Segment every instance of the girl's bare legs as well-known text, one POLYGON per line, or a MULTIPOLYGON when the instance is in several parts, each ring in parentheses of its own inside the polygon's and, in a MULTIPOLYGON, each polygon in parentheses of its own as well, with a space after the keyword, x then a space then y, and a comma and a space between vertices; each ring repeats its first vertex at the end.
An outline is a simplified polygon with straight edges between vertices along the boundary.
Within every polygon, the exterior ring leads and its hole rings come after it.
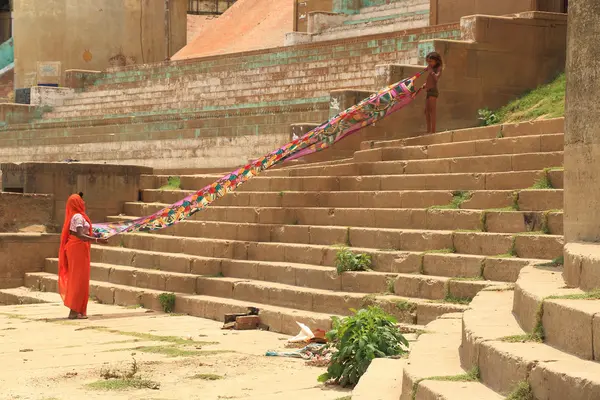
POLYGON ((435 133, 436 131, 436 116, 437 98, 435 97, 429 97, 427 100, 427 109, 429 110, 428 125, 428 129, 429 133, 435 133))
POLYGON ((429 98, 426 99, 425 109, 425 113, 427 128, 427 133, 431 132, 431 116, 430 109, 429 98))

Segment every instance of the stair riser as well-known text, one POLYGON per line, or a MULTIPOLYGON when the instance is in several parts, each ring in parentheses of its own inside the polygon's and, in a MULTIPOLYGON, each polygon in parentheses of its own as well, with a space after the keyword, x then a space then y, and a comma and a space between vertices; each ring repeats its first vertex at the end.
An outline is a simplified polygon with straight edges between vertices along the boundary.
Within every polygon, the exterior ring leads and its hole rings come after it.
MULTIPOLYGON (((227 207, 245 207, 249 206, 262 207, 321 207, 350 208, 354 207, 367 208, 426 208, 438 205, 450 204, 452 197, 452 191, 424 191, 406 192, 399 191, 395 192, 283 192, 279 193, 271 192, 236 192, 217 200, 212 206, 227 207)), ((507 191, 478 191, 472 193, 472 197, 460 206, 464 209, 496 209, 514 206, 514 194, 518 196, 517 204, 520 211, 528 211, 562 210, 563 206, 563 194, 561 190, 524 190, 519 192, 507 191)), ((175 191, 143 190, 142 195, 142 201, 148 203, 156 203, 171 204, 194 192, 188 191, 175 191)))
MULTIPOLYGON (((261 322, 269 326, 271 331, 291 335, 298 334, 298 326, 295 321, 301 321, 314 329, 321 329, 328 331, 331 327, 331 318, 326 315, 317 317, 311 313, 305 313, 301 311, 280 309, 274 310, 260 309, 261 322)), ((143 307, 157 311, 163 311, 158 298, 160 292, 145 290, 137 288, 109 288, 97 285, 92 282, 90 286, 90 296, 105 304, 112 304, 124 306, 142 305, 143 307)), ((247 313, 247 306, 237 306, 220 302, 216 299, 208 299, 177 296, 174 312, 188 314, 193 316, 221 321, 226 313, 247 313)), ((41 278, 26 275, 26 286, 39 290, 57 292, 57 281, 55 277, 51 279, 41 278)), ((248 306, 254 304, 254 300, 248 302, 248 306)))
POLYGON ((500 155, 480 157, 467 157, 426 160, 414 160, 351 164, 331 166, 298 168, 291 170, 280 170, 272 172, 270 176, 293 176, 297 177, 308 176, 354 176, 418 174, 444 174, 505 172, 538 170, 553 167, 559 167, 563 165, 563 152, 553 153, 532 153, 512 155, 500 155))
POLYGON ((481 140, 466 142, 460 142, 437 144, 426 146, 389 147, 360 151, 355 153, 354 162, 364 162, 445 158, 456 157, 473 157, 487 155, 519 154, 526 153, 549 152, 561 152, 564 148, 564 134, 548 134, 546 135, 535 135, 512 138, 481 140))
MULTIPOLYGON (((305 191, 310 192, 319 191, 384 191, 417 190, 507 190, 528 189, 545 175, 542 171, 525 171, 519 172, 477 174, 427 175, 417 175, 350 177, 287 177, 255 178, 248 181, 237 190, 241 192, 268 191, 276 192, 285 191, 305 191)), ((200 177, 184 176, 181 179, 181 188, 185 190, 196 190, 212 183, 216 179, 200 177)), ((553 187, 559 189, 563 188, 563 174, 561 170, 549 172, 549 176, 553 187)))
MULTIPOLYGON (((539 213, 503 212, 412 209, 369 209, 285 208, 273 209, 221 207, 210 207, 192 216, 193 221, 220 222, 254 224, 264 224, 257 227, 255 231, 261 241, 274 240, 272 231, 279 228, 269 226, 269 224, 279 225, 342 226, 395 229, 468 230, 480 230, 491 232, 512 233, 540 231, 546 229, 549 234, 562 234, 562 213, 543 214, 539 213)), ((178 227, 181 236, 204 237, 220 237, 222 231, 213 231, 212 223, 204 228, 199 224, 190 224, 187 231, 178 227)), ((124 210, 127 215, 138 216, 150 215, 160 210, 163 206, 138 203, 126 203, 124 210)), ((230 230, 237 232, 236 226, 232 226, 230 230)), ((256 240, 239 237, 239 240, 256 240)), ((222 238, 235 238, 230 236, 222 238)), ((330 244, 339 242, 322 243, 330 244)))

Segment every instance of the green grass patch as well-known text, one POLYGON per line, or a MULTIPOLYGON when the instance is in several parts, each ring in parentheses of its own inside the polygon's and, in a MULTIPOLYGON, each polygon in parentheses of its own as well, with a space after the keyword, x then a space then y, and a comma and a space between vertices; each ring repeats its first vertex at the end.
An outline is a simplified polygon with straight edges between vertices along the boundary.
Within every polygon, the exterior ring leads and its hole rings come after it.
POLYGON ((156 335, 148 333, 138 332, 132 332, 116 330, 101 326, 89 326, 76 330, 94 330, 102 332, 118 334, 133 337, 141 340, 150 341, 162 342, 174 344, 179 345, 215 345, 220 343, 218 342, 198 341, 190 340, 175 336, 166 336, 156 335))
POLYGON ((461 382, 476 382, 480 380, 480 372, 478 367, 475 367, 466 373, 452 376, 436 376, 424 379, 427 380, 438 381, 461 382))
POLYGON ((167 184, 159 188, 159 190, 169 191, 174 190, 181 190, 181 181, 180 177, 170 176, 167 180, 167 184))
POLYGON ((510 343, 519 343, 534 342, 541 343, 542 341, 539 337, 532 334, 525 334, 521 335, 518 335, 508 336, 500 338, 500 341, 510 343))
POLYGON ((224 377, 219 375, 213 374, 197 374, 189 378, 192 379, 196 379, 210 381, 214 381, 224 379, 224 377))
POLYGON ((160 383, 150 380, 138 378, 133 378, 131 379, 115 379, 99 380, 86 385, 89 389, 93 390, 108 391, 121 391, 141 389, 149 389, 158 390, 160 387, 160 383))
POLYGON ((405 311, 412 312, 416 311, 417 305, 414 303, 404 300, 396 300, 398 301, 394 301, 394 304, 397 309, 401 311, 405 311))
POLYGON ((521 381, 516 386, 506 398, 506 400, 535 400, 531 387, 527 381, 521 381))
POLYGON ((344 397, 340 397, 335 400, 352 400, 352 396, 342 396, 344 397))
POLYGON ((176 297, 174 293, 161 293, 158 297, 158 299, 161 305, 161 307, 165 313, 171 313, 174 309, 175 305, 176 297))
POLYGON ((438 205, 429 207, 429 209, 435 210, 436 209, 460 209, 463 202, 467 201, 472 197, 472 193, 467 191, 454 191, 452 194, 453 197, 450 203, 446 205, 438 205))
POLYGON ((550 261, 550 262, 539 264, 536 266, 549 267, 559 267, 564 265, 564 256, 560 256, 556 258, 550 261))
POLYGON ((463 305, 469 305, 472 300, 472 298, 464 297, 459 297, 452 295, 448 293, 442 301, 442 302, 447 303, 463 305))
POLYGON ((564 116, 565 104, 566 82, 565 75, 561 74, 553 81, 548 84, 539 87, 527 93, 498 110, 493 111, 487 110, 480 110, 479 117, 483 125, 490 125, 508 123, 515 123, 539 119, 545 119, 556 118, 564 116))
POLYGON ((534 183, 531 187, 531 189, 543 190, 550 189, 554 189, 554 188, 548 175, 544 174, 545 175, 536 181, 534 183))
POLYGON ((482 281, 484 280, 483 276, 477 276, 475 277, 456 277, 449 279, 452 281, 482 281))
POLYGON ((232 351, 222 350, 208 350, 210 351, 183 348, 179 346, 173 345, 169 346, 166 345, 162 346, 141 346, 133 348, 116 350, 117 351, 121 351, 125 350, 132 351, 137 351, 145 353, 155 354, 159 354, 168 357, 193 357, 198 356, 220 354, 225 353, 229 353, 232 351))
POLYGON ((546 298, 548 299, 556 299, 579 300, 600 300, 600 288, 587 292, 578 294, 560 295, 550 296, 546 298))
POLYGON ((370 255, 363 253, 355 253, 350 250, 345 246, 339 248, 336 254, 335 261, 335 266, 339 275, 347 271, 367 271, 371 270, 372 261, 370 255))
POLYGON ((423 252, 422 254, 445 254, 456 253, 456 249, 452 248, 445 248, 441 249, 429 250, 423 252))

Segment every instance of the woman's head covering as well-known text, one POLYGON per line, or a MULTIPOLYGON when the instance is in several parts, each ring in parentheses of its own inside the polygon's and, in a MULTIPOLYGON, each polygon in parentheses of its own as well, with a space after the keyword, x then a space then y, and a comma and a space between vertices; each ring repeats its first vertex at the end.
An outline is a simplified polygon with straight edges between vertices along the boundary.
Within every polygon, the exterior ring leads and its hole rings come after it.
MULTIPOLYGON (((68 267, 68 263, 66 255, 66 247, 70 234, 70 224, 72 219, 75 214, 81 214, 88 223, 90 227, 89 232, 85 232, 89 235, 92 235, 92 224, 85 212, 85 203, 80 194, 73 194, 68 199, 66 204, 65 217, 61 235, 61 239, 59 251, 59 287, 65 288, 67 287, 66 283, 68 267)), ((61 295, 63 295, 62 291, 61 289, 61 295)))

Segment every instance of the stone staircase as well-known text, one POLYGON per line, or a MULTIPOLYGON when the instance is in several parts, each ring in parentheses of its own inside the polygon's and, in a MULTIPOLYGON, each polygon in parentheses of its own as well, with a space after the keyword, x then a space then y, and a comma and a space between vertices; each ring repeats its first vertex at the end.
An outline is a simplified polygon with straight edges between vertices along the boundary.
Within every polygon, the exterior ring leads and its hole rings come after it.
MULTIPOLYGON (((402 30, 429 26, 429 10, 430 2, 427 0, 404 0, 382 5, 361 8, 357 14, 345 16, 340 14, 330 17, 335 21, 331 21, 332 26, 318 27, 316 31, 311 32, 311 41, 315 42, 359 36, 364 35, 378 34, 402 30)), ((324 16, 321 18, 328 18, 324 16)))
POLYGON ((394 63, 415 63, 419 42, 437 38, 461 38, 458 23, 436 27, 415 29, 375 37, 371 36, 309 45, 279 48, 130 67, 115 68, 104 73, 80 75, 85 87, 31 123, 6 125, 1 127, 0 156, 5 162, 20 161, 60 161, 69 158, 83 161, 149 165, 158 168, 185 168, 192 161, 206 168, 235 166, 261 155, 290 140, 290 124, 302 122, 321 123, 329 118, 330 91, 347 88, 374 91, 390 83, 377 81, 376 65, 394 63))

